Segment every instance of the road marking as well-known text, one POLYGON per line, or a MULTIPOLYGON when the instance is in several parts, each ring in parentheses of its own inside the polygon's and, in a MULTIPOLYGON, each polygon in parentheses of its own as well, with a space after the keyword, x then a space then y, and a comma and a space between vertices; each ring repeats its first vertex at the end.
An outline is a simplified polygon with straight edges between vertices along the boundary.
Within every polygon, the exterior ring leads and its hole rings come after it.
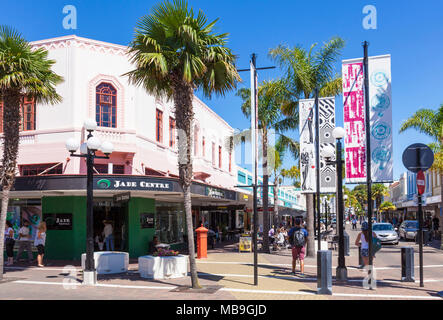
MULTIPOLYGON (((292 275, 258 275, 259 278, 271 278, 291 280, 306 281, 317 281, 317 278, 308 277, 302 278, 292 275)), ((250 278, 254 277, 253 275, 235 274, 216 274, 212 273, 198 272, 199 275, 226 277, 237 277, 250 278)), ((400 280, 385 280, 381 279, 376 281, 379 283, 396 283, 403 282, 400 280)), ((424 282, 443 282, 443 279, 427 279, 429 280, 424 280, 424 282)), ((348 282, 363 282, 365 279, 349 279, 348 282)), ((419 281, 415 279, 415 283, 419 283, 419 281)), ((332 279, 333 282, 336 282, 336 279, 332 279)))
MULTIPOLYGON (((26 270, 26 271, 28 270, 49 271, 66 271, 68 270, 64 268, 60 268, 42 267, 44 268, 38 267, 12 267, 10 266, 6 267, 6 266, 3 268, 7 269, 26 270)), ((82 269, 80 268, 78 269, 74 267, 76 271, 82 271, 82 269)), ((68 264, 67 267, 69 266, 68 264)))
MULTIPOLYGON (((197 264, 223 264, 244 265, 253 265, 253 262, 231 262, 209 261, 197 261, 197 264)), ((262 265, 265 266, 277 266, 292 267, 292 264, 282 264, 262 263, 258 263, 258 266, 262 265)), ((376 267, 375 270, 386 270, 401 269, 401 266, 398 266, 394 267, 376 267)), ((424 268, 439 268, 443 267, 443 265, 425 265, 424 268)), ((347 269, 356 270, 364 270, 357 267, 347 267, 347 269)), ((317 266, 315 265, 305 265, 305 267, 312 268, 317 268, 317 266)), ((332 268, 336 268, 336 266, 332 266, 332 268)), ((415 266, 415 268, 419 268, 419 266, 415 266)))
MULTIPOLYGON (((381 298, 408 299, 425 299, 440 300, 443 299, 439 297, 423 296, 393 295, 367 294, 355 294, 333 293, 332 296, 351 297, 381 298)), ((274 294, 297 295, 318 295, 315 293, 306 292, 290 291, 261 290, 244 289, 228 288, 222 288, 218 291, 238 292, 249 293, 263 293, 274 294)), ((163 290, 171 290, 177 288, 172 286, 165 287, 161 286, 140 286, 104 284, 96 284, 97 287, 123 288, 132 289, 140 289, 163 290)), ((12 283, 46 285, 73 286, 84 286, 79 283, 66 283, 54 282, 34 281, 30 281, 21 280, 10 282, 12 283)))
MULTIPOLYGON (((170 290, 175 289, 178 287, 176 286, 139 286, 129 285, 107 284, 101 284, 99 283, 94 286, 99 287, 121 288, 136 289, 144 289, 165 290, 170 290)), ((83 286, 83 284, 81 283, 67 283, 55 282, 35 281, 19 280, 17 281, 12 281, 12 283, 28 284, 45 285, 49 285, 70 286, 83 286)))

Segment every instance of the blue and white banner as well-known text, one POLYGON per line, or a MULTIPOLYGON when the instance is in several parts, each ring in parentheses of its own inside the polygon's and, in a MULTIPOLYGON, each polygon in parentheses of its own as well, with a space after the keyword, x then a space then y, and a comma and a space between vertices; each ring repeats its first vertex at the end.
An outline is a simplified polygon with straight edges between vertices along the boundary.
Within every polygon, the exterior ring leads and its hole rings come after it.
POLYGON ((393 181, 393 149, 392 126, 392 106, 391 83, 391 59, 390 55, 370 57, 369 62, 369 92, 370 112, 371 156, 372 164, 371 168, 372 174, 372 181, 381 183, 393 181))

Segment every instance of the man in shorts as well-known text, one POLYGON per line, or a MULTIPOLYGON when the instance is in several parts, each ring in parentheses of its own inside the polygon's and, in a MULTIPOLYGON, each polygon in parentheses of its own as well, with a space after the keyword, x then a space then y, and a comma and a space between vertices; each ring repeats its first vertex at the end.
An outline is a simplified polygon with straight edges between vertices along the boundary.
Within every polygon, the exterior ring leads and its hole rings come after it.
POLYGON ((291 241, 292 247, 292 273, 295 275, 296 260, 300 260, 300 277, 304 277, 304 261, 306 241, 308 234, 307 230, 302 227, 300 218, 296 218, 295 223, 295 227, 289 230, 288 237, 291 241))

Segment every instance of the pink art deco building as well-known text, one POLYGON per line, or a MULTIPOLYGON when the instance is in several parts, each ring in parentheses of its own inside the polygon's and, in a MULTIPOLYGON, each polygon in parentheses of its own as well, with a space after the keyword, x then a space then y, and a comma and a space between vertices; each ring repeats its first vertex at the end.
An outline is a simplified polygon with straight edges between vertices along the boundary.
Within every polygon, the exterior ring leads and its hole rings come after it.
MULTIPOLYGON (((94 231, 101 232, 103 228, 102 220, 112 220, 114 227, 115 249, 128 251, 133 258, 147 253, 149 243, 156 234, 160 241, 179 246, 183 241, 185 226, 182 192, 178 182, 177 147, 177 136, 172 103, 157 99, 145 92, 143 88, 130 85, 125 73, 133 69, 124 46, 73 36, 55 38, 32 42, 33 48, 45 48, 49 53, 49 58, 56 61, 53 70, 65 79, 56 89, 63 98, 63 102, 56 105, 37 104, 27 99, 23 99, 18 168, 19 174, 12 194, 8 217, 17 227, 24 218, 35 224, 42 219, 47 220, 49 227, 47 245, 48 258, 63 259, 79 259, 85 249, 86 227, 86 164, 84 158, 71 157, 65 146, 66 139, 73 138, 84 143, 87 133, 83 126, 85 119, 94 118, 98 125, 93 134, 102 141, 113 142, 114 150, 109 159, 96 160, 94 184, 94 231), (118 197, 125 192, 127 198, 118 197)), ((214 228, 216 224, 234 230, 236 217, 245 204, 234 187, 238 183, 234 152, 230 152, 227 142, 234 129, 199 99, 194 97, 195 120, 193 124, 193 162, 194 180, 192 192, 194 227, 204 218, 214 228)))

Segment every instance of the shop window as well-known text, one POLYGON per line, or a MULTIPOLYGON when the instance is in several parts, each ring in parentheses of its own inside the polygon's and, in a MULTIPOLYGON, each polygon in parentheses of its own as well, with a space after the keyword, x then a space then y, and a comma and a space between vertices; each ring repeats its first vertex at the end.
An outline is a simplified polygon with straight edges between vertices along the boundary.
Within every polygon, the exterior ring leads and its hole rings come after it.
POLYGON ((163 112, 158 109, 156 109, 156 141, 161 143, 163 142, 163 138, 162 134, 163 130, 163 112))
POLYGON ((176 120, 171 117, 169 119, 169 146, 172 148, 176 147, 175 146, 175 128, 176 126, 175 121, 176 120))
MULTIPOLYGON (((20 105, 20 131, 27 131, 36 130, 36 106, 34 100, 26 97, 22 97, 20 105)), ((4 132, 3 131, 3 103, 4 102, 0 101, 0 133, 4 132)))
POLYGON ((117 92, 115 88, 111 84, 107 83, 100 83, 96 88, 96 121, 99 127, 109 127, 116 128, 117 104, 117 92))
POLYGON ((156 202, 156 224, 155 222, 156 230, 156 234, 160 242, 165 243, 181 243, 184 241, 183 237, 185 228, 184 209, 183 205, 179 203, 168 203, 156 202))
POLYGON ((21 177, 22 176, 30 176, 42 174, 42 175, 61 174, 62 174, 63 168, 63 167, 62 163, 56 164, 58 163, 50 163, 48 164, 40 164, 24 165, 20 165, 19 168, 21 177))

